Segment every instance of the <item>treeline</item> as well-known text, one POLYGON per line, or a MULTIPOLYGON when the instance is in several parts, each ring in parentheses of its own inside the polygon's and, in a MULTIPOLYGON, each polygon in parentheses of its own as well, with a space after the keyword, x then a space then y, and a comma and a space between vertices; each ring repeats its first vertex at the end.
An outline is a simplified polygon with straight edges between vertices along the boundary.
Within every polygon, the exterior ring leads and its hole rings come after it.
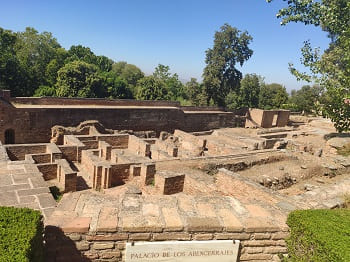
POLYGON ((14 32, 0 28, 0 89, 9 89, 14 96, 43 96, 132 99, 147 100, 163 100, 180 101, 182 105, 218 105, 233 109, 244 107, 257 107, 266 109, 279 108, 288 105, 293 109, 300 110, 300 101, 306 102, 298 97, 305 91, 297 91, 289 98, 285 88, 279 84, 266 84, 260 76, 253 74, 242 75, 234 66, 237 62, 241 64, 251 56, 253 51, 249 49, 248 45, 252 38, 246 32, 242 32, 226 24, 216 34, 213 48, 207 50, 206 61, 207 65, 203 73, 203 83, 199 83, 195 78, 184 84, 179 80, 178 75, 170 72, 169 66, 159 64, 155 69, 152 75, 146 76, 137 66, 123 62, 116 62, 105 56, 97 56, 87 47, 79 45, 71 46, 69 50, 64 49, 49 32, 40 33, 32 28, 28 28, 23 32, 14 32), (227 62, 221 61, 230 61, 231 68, 226 66, 227 62), (228 46, 223 46, 228 42, 232 44, 228 46), (221 51, 227 49, 225 53, 221 51))

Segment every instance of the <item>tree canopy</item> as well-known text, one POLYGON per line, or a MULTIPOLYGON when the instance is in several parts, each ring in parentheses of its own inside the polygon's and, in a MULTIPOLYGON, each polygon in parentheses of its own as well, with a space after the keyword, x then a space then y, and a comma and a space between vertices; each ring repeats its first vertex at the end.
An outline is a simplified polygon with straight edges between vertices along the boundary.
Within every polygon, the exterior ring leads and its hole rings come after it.
POLYGON ((350 1, 346 0, 322 0, 318 1, 310 0, 288 0, 286 7, 280 10, 277 16, 282 19, 281 24, 285 25, 291 22, 299 22, 316 26, 327 32, 330 39, 330 43, 328 48, 322 55, 318 48, 312 49, 309 41, 306 41, 302 49, 302 64, 309 68, 311 73, 301 72, 292 64, 290 64, 290 71, 299 79, 309 81, 314 81, 325 88, 326 91, 324 96, 323 111, 324 115, 332 120, 337 130, 341 132, 350 130, 350 106, 343 101, 350 96, 350 1))
POLYGON ((220 31, 215 32, 213 48, 209 48, 206 52, 206 56, 205 63, 207 64, 203 72, 203 82, 206 90, 207 98, 207 104, 209 104, 211 99, 216 105, 223 106, 225 105, 225 98, 230 92, 238 89, 243 74, 237 69, 237 63, 241 66, 252 56, 253 52, 249 47, 250 42, 252 41, 252 37, 246 31, 242 32, 236 28, 231 26, 228 24, 224 24, 220 29, 220 31))

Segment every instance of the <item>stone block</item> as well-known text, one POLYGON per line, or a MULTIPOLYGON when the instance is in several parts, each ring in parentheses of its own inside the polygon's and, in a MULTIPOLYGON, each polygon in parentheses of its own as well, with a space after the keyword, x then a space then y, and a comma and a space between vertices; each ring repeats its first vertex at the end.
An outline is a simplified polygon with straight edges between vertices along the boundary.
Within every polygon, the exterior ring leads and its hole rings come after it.
POLYGON ((212 235, 214 234, 206 233, 204 234, 197 234, 193 235, 193 239, 196 240, 212 240, 214 236, 212 235))
POLYGON ((218 232, 222 231, 223 227, 222 226, 217 218, 211 218, 193 217, 188 217, 186 218, 187 230, 190 232, 218 232))
POLYGON ((169 232, 167 233, 153 234, 153 240, 157 241, 174 240, 191 240, 191 235, 187 233, 177 232, 169 232))
POLYGON ((117 210, 116 208, 106 207, 102 207, 101 211, 100 212, 97 224, 97 231, 100 232, 115 232, 117 231, 118 223, 117 210))
POLYGON ((149 233, 132 233, 134 234, 130 234, 129 239, 129 240, 142 241, 149 241, 151 238, 151 234, 149 233))
POLYGON ((98 250, 113 249, 114 247, 114 242, 95 242, 96 243, 93 243, 92 247, 94 248, 92 249, 98 250))
POLYGON ((112 241, 127 240, 128 238, 128 234, 126 233, 114 233, 116 234, 106 235, 87 235, 86 238, 87 241, 112 241))
POLYGON ((91 218, 87 217, 77 217, 73 219, 62 225, 62 230, 66 233, 85 233, 89 231, 90 226, 91 218))
POLYGON ((176 209, 177 208, 162 208, 163 217, 165 222, 165 230, 168 231, 179 231, 183 230, 184 226, 180 216, 176 209))
POLYGON ((155 185, 161 194, 168 195, 182 192, 184 187, 185 176, 186 175, 168 171, 164 171, 162 172, 157 172, 155 175, 155 185))

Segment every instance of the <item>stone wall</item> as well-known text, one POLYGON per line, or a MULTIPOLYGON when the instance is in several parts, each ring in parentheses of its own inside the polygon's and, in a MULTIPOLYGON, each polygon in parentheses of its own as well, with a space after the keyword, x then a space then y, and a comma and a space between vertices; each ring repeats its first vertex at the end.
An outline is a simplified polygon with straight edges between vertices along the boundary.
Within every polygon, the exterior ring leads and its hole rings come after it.
POLYGON ((106 232, 99 232, 95 234, 87 234, 82 226, 77 228, 73 225, 64 232, 58 228, 52 227, 47 227, 45 232, 47 257, 46 261, 53 261, 57 262, 62 261, 125 261, 125 252, 126 242, 145 241, 163 241, 218 240, 241 240, 240 246, 239 261, 279 261, 278 254, 283 254, 287 253, 286 243, 284 239, 288 236, 288 231, 279 229, 269 228, 259 228, 249 227, 239 232, 228 232, 222 231, 218 232, 217 228, 207 228, 203 230, 168 232, 153 232, 138 230, 140 232, 106 232))
POLYGON ((164 131, 172 132, 176 129, 181 129, 185 131, 195 131, 208 130, 221 127, 233 127, 237 126, 237 120, 234 113, 219 111, 202 110, 192 111, 185 111, 179 106, 178 102, 158 101, 150 101, 87 99, 51 98, 12 98, 7 101, 0 97, 0 141, 4 143, 4 137, 6 129, 13 129, 15 133, 15 143, 36 143, 49 142, 51 135, 51 127, 56 125, 67 126, 76 126, 82 122, 88 120, 97 120, 106 128, 117 130, 133 130, 137 131, 148 130, 152 130, 157 132, 164 131))

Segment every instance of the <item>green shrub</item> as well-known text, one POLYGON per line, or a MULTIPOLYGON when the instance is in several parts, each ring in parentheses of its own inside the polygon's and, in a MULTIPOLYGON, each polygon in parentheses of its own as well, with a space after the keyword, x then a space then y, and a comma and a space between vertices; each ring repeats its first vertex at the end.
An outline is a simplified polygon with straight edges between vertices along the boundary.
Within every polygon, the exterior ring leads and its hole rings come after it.
POLYGON ((350 209, 336 209, 334 210, 312 210, 294 211, 288 216, 287 223, 290 226, 291 234, 287 242, 290 261, 303 261, 307 262, 312 261, 323 262, 329 262, 333 261, 340 262, 350 261, 350 209))
POLYGON ((43 227, 40 212, 25 208, 4 207, 0 207, 0 262, 8 262, 15 261, 21 262, 29 261, 38 262, 43 261, 43 227))

